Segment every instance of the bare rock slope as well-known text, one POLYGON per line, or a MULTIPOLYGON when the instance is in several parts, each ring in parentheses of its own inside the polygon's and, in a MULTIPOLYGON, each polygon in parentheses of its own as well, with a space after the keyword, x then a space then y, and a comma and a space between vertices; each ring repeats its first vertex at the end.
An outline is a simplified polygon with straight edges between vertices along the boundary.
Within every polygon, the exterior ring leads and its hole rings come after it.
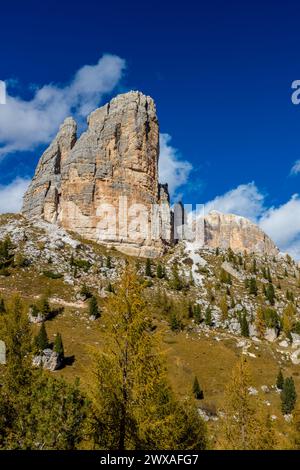
POLYGON ((243 217, 231 214, 224 214, 217 211, 212 211, 204 217, 204 240, 205 246, 212 248, 221 248, 225 249, 230 248, 235 252, 243 252, 265 254, 270 256, 278 254, 279 250, 270 238, 260 229, 258 225, 243 217))

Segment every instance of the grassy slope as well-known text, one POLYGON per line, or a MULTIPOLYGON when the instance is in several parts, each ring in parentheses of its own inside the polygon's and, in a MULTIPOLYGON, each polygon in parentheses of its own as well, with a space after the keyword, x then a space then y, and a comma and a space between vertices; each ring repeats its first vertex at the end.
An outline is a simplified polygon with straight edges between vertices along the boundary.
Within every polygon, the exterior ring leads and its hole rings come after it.
MULTIPOLYGON (((159 314, 155 314, 159 329, 163 334, 163 347, 166 357, 170 381, 176 393, 182 397, 190 396, 193 379, 196 374, 205 393, 205 398, 199 405, 212 409, 217 408, 222 408, 225 384, 228 382, 232 368, 242 353, 242 349, 237 347, 238 338, 232 336, 225 332, 212 330, 198 334, 185 331, 177 334, 170 331, 166 323, 159 314)), ((80 377, 82 386, 88 390, 92 347, 100 348, 104 345, 105 327, 102 321, 91 322, 88 318, 87 309, 79 305, 65 307, 64 312, 46 323, 50 341, 58 331, 62 334, 66 355, 69 359, 69 365, 54 374, 72 381, 76 377, 80 377)), ((253 384, 258 390, 263 400, 270 402, 269 413, 277 416, 278 428, 285 430, 286 424, 281 416, 279 395, 273 390, 269 393, 265 393, 259 388, 263 385, 272 386, 276 380, 279 364, 283 366, 284 375, 290 375, 294 377, 298 395, 300 396, 299 366, 292 365, 290 361, 282 362, 281 356, 277 351, 278 345, 264 341, 258 344, 252 343, 248 351, 255 354, 256 358, 249 357, 253 378, 253 384)), ((74 291, 72 286, 64 283, 61 279, 55 280, 47 278, 39 273, 37 268, 35 266, 25 269, 15 268, 11 276, 7 277, 0 277, 0 294, 9 299, 14 292, 20 294, 27 306, 36 301, 41 292, 49 291, 51 295, 69 302, 74 302, 74 291)), ((288 288, 299 294, 299 282, 291 276, 287 278, 280 272, 281 278, 282 294, 288 288)), ((237 298, 242 298, 245 293, 243 283, 235 281, 232 290, 237 298)), ((220 264, 219 259, 208 256, 209 263, 216 276, 219 270, 220 264)), ((195 287, 190 294, 191 298, 197 296, 197 290, 195 287)), ((224 292, 224 285, 216 293, 224 292)), ((112 252, 113 256, 123 256, 112 252)), ((181 299, 183 294, 177 294, 181 299)), ((170 258, 170 253, 166 258, 170 258)))

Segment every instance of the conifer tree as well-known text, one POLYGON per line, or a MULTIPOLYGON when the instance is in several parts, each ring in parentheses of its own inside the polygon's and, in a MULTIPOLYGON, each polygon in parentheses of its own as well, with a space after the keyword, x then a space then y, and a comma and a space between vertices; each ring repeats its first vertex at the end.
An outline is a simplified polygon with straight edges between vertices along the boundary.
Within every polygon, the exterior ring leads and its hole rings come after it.
POLYGON ((145 275, 148 277, 152 277, 152 271, 151 262, 149 258, 147 258, 145 268, 145 275))
POLYGON ((51 310, 48 297, 47 295, 43 295, 41 299, 39 309, 41 313, 45 319, 48 317, 51 312, 51 310))
POLYGON ((194 309, 194 319, 196 324, 200 324, 202 320, 201 308, 199 304, 195 304, 194 309))
POLYGON ((95 296, 92 296, 89 301, 89 316, 94 318, 97 319, 100 317, 100 308, 99 310, 98 302, 95 296))
POLYGON ((114 295, 108 298, 104 314, 107 336, 104 352, 95 352, 94 373, 93 418, 91 422, 91 429, 95 448, 116 449, 120 450, 140 448, 147 449, 183 449, 206 448, 206 431, 202 420, 197 419, 197 413, 188 406, 184 409, 175 399, 166 381, 165 366, 159 351, 158 339, 151 332, 151 315, 143 295, 143 288, 136 275, 128 265, 114 295))
POLYGON ((193 393, 194 397, 198 400, 204 399, 204 394, 202 389, 201 388, 197 377, 195 376, 193 384, 193 393))
POLYGON ((266 325, 263 308, 261 306, 257 309, 255 321, 255 325, 257 332, 259 338, 263 338, 265 334, 266 329, 266 325))
POLYGON ((251 270, 253 274, 257 274, 257 265, 256 260, 254 257, 252 265, 252 269, 251 270))
POLYGON ((106 268, 111 269, 112 267, 111 256, 108 255, 106 258, 106 268))
POLYGON ((269 299, 270 305, 274 305, 275 303, 275 292, 274 287, 272 283, 268 283, 266 290, 266 297, 268 301, 269 299))
POLYGON ((282 372, 282 371, 280 368, 279 370, 276 381, 276 387, 280 390, 282 390, 284 386, 284 378, 282 372))
POLYGON ((0 298, 0 314, 2 314, 6 312, 5 303, 3 298, 0 298))
POLYGON ((241 315, 241 320, 240 324, 241 328, 241 332, 242 336, 247 337, 249 337, 249 325, 247 319, 246 313, 243 313, 242 317, 241 315))
POLYGON ((53 350, 59 355, 61 359, 64 359, 64 348, 62 338, 60 333, 57 333, 55 337, 53 350))
POLYGON ((297 398, 297 393, 296 393, 294 381, 292 377, 287 377, 284 381, 283 388, 281 392, 281 405, 282 413, 285 414, 290 414, 294 410, 297 398))
POLYGON ((182 328, 182 324, 176 312, 173 311, 171 314, 170 319, 170 326, 171 330, 176 332, 181 330, 182 328))
POLYGON ((0 241, 0 268, 6 267, 10 265, 12 263, 14 255, 14 246, 9 236, 7 235, 5 239, 2 241, 0 241))
POLYGON ((188 316, 189 319, 193 318, 194 314, 194 310, 191 302, 188 302, 188 306, 187 310, 188 316))
POLYGON ((1 374, 0 401, 0 449, 41 450, 73 450, 83 440, 85 433, 85 422, 87 415, 87 400, 79 391, 77 386, 68 384, 61 379, 57 379, 39 369, 32 369, 31 348, 33 344, 29 320, 20 299, 16 297, 7 305, 7 313, 0 321, 1 336, 5 341, 7 348, 7 363, 1 374))
POLYGON ((158 261, 156 274, 158 279, 160 279, 164 278, 164 270, 162 264, 159 262, 158 261))
POLYGON ((268 277, 267 272, 265 266, 263 266, 262 269, 262 275, 264 279, 267 279, 268 277))
POLYGON ((300 450, 300 411, 298 408, 293 414, 293 421, 294 427, 293 431, 294 431, 292 436, 293 450, 300 450))
POLYGON ((282 328, 285 334, 289 337, 291 332, 293 329, 295 324, 296 318, 296 310, 295 306, 291 303, 290 303, 284 308, 283 312, 282 321, 282 328))
POLYGON ((30 325, 29 321, 20 298, 15 296, 8 307, 7 315, 3 316, 3 322, 1 326, 2 331, 1 335, 5 342, 7 351, 6 378, 8 386, 11 390, 11 393, 18 393, 18 390, 30 382, 31 351, 32 345, 32 339, 30 325))
POLYGON ((224 297, 223 295, 220 301, 220 306, 222 317, 221 315, 222 321, 225 321, 228 317, 228 307, 226 295, 224 297))
POLYGON ((212 326, 212 312, 210 307, 207 307, 206 311, 205 312, 205 324, 208 326, 212 326))
POLYGON ((258 291, 256 279, 255 277, 251 277, 249 283, 249 288, 250 294, 255 295, 253 296, 257 296, 258 291))
POLYGON ((231 285, 232 283, 230 274, 228 273, 222 268, 220 274, 220 282, 231 285))
POLYGON ((35 346, 38 352, 39 351, 40 352, 49 347, 49 342, 46 329, 45 324, 43 321, 39 331, 39 332, 35 338, 34 341, 35 346))
POLYGON ((238 362, 232 372, 231 379, 226 388, 225 395, 225 401, 224 418, 222 424, 222 431, 220 441, 220 446, 222 449, 237 450, 261 450, 266 449, 270 450, 275 447, 276 442, 272 428, 272 424, 268 416, 265 415, 256 397, 249 395, 249 389, 252 385, 252 379, 246 359, 243 356, 238 362))
POLYGON ((183 282, 179 274, 178 265, 179 264, 175 263, 174 264, 172 267, 172 276, 169 282, 170 287, 175 290, 179 291, 183 289, 184 285, 183 286, 183 282))

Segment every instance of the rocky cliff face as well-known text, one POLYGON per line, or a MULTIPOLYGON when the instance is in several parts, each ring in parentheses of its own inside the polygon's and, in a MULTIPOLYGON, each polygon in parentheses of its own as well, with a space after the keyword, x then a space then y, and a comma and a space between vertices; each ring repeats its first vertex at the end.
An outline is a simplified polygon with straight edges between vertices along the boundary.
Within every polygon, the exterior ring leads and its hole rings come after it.
POLYGON ((88 239, 112 245, 128 254, 153 257, 162 252, 165 243, 170 241, 171 219, 167 186, 161 186, 158 182, 159 128, 154 101, 140 92, 130 92, 116 97, 109 103, 93 112, 88 119, 88 128, 77 141, 76 134, 76 122, 70 118, 66 119, 53 142, 41 157, 32 182, 24 198, 23 214, 29 218, 40 218, 78 233, 88 239))
POLYGON ((279 251, 271 239, 255 224, 246 218, 230 214, 224 214, 217 211, 212 211, 204 217, 204 242, 205 246, 213 248, 217 248, 217 247, 225 249, 230 247, 235 252, 243 252, 265 254, 270 256, 278 254, 279 251))
MULTIPOLYGON (((182 212, 178 216, 170 210, 168 187, 158 183, 159 128, 154 101, 140 92, 130 92, 118 96, 109 103, 93 112, 89 117, 87 130, 77 139, 77 124, 72 118, 67 118, 61 127, 55 139, 41 157, 31 184, 24 198, 23 213, 29 219, 41 219, 79 234, 84 238, 112 246, 128 254, 136 256, 155 257, 162 253, 167 245, 172 244, 173 225, 180 226, 182 222, 182 212)), ((245 251, 271 255, 279 252, 272 241, 254 224, 242 217, 223 214, 213 211, 204 218, 204 246, 209 247, 231 248, 237 252, 245 251)))

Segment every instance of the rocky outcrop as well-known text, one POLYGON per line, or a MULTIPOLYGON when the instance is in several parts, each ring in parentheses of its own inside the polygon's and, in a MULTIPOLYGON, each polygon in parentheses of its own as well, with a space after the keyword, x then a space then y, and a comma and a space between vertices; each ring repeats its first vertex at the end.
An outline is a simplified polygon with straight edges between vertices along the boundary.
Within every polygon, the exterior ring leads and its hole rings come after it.
POLYGON ((22 212, 30 219, 39 218, 52 223, 56 223, 59 212, 59 201, 61 194, 61 170, 67 157, 74 146, 77 138, 76 134, 77 130, 77 123, 71 118, 67 118, 62 125, 56 137, 49 147, 44 153, 41 158, 36 169, 34 177, 29 188, 24 197, 22 212))
POLYGON ((243 217, 230 214, 224 214, 217 211, 211 211, 210 213, 204 216, 204 245, 208 247, 215 248, 219 247, 225 249, 230 248, 235 252, 243 252, 265 254, 270 256, 277 255, 279 251, 271 239, 255 224, 243 217))
POLYGON ((45 349, 39 354, 33 357, 32 361, 32 365, 35 367, 41 367, 44 369, 51 371, 55 371, 59 369, 63 366, 63 358, 56 352, 49 348, 45 349))
MULTIPOLYGON (((53 142, 41 157, 31 184, 24 197, 23 214, 31 220, 40 219, 77 233, 86 239, 102 243, 134 256, 155 257, 162 253, 166 246, 173 243, 173 232, 176 240, 181 238, 183 231, 181 227, 185 220, 183 208, 179 203, 171 213, 168 186, 158 184, 159 128, 154 101, 140 92, 130 92, 118 96, 109 103, 93 112, 89 117, 87 130, 77 139, 77 124, 71 117, 66 119, 53 142)), ((202 243, 206 247, 232 248, 236 252, 253 252, 270 255, 277 254, 278 250, 274 244, 259 227, 243 217, 213 211, 204 217, 202 234, 203 238, 202 243)), ((190 228, 184 231, 186 236, 190 228)))
POLYGON ((31 184, 24 198, 23 214, 30 219, 41 218, 50 223, 56 223, 67 229, 78 233, 85 238, 113 246, 129 254, 150 257, 160 254, 171 238, 171 218, 167 186, 161 186, 158 182, 159 128, 154 101, 140 92, 131 92, 118 96, 109 103, 93 112, 88 119, 88 128, 77 141, 76 134, 76 124, 72 118, 66 119, 53 142, 42 156, 31 184))

